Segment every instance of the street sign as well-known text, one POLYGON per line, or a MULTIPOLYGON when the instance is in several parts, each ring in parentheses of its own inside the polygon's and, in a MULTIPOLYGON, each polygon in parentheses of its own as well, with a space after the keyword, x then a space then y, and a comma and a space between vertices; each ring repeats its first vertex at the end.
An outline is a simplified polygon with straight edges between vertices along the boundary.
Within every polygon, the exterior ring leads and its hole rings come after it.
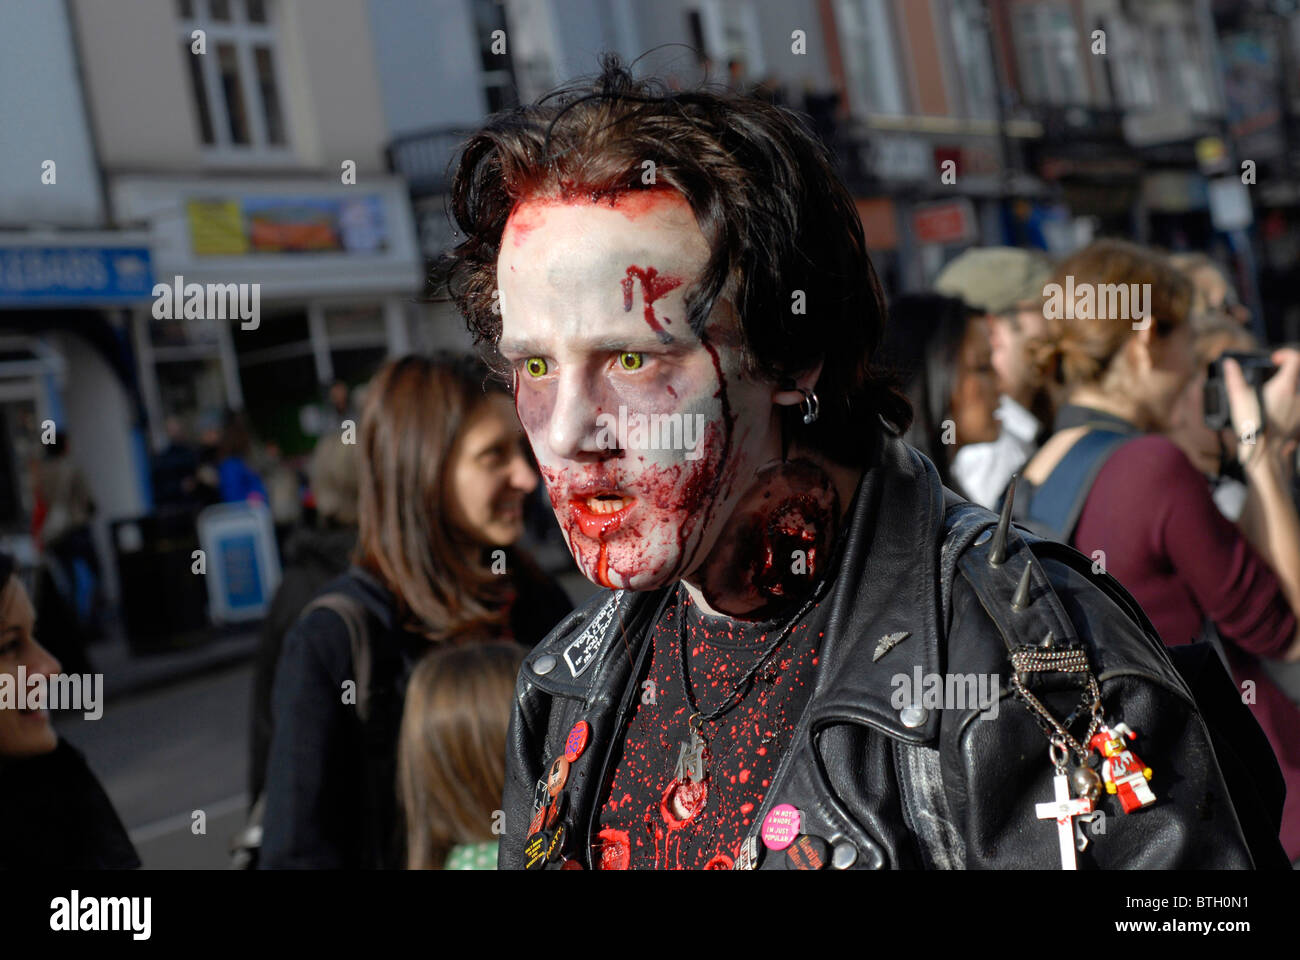
POLYGON ((200 544, 206 556, 206 583, 208 590, 210 616, 218 623, 261 619, 266 613, 281 577, 281 570, 271 514, 265 504, 254 502, 213 505, 200 512, 197 524, 200 544))
POLYGON ((0 245, 0 306, 41 306, 130 304, 150 300, 153 283, 150 252, 146 247, 22 245, 0 245))

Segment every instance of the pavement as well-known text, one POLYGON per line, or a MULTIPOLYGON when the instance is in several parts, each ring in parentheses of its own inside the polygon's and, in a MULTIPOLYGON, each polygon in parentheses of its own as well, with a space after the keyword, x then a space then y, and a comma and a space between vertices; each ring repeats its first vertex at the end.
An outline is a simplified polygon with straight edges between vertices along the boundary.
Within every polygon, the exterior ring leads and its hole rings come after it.
POLYGON ((252 664, 246 663, 183 677, 173 674, 173 680, 109 702, 100 718, 88 721, 76 712, 61 712, 55 716, 56 729, 83 753, 125 825, 145 869, 229 869, 229 840, 243 826, 249 802, 247 793, 252 664))
POLYGON ((222 669, 251 661, 257 647, 259 623, 213 627, 192 636, 186 646, 142 654, 133 650, 119 624, 109 624, 104 638, 90 645, 87 652, 95 671, 104 675, 104 699, 108 702, 124 699, 222 669))

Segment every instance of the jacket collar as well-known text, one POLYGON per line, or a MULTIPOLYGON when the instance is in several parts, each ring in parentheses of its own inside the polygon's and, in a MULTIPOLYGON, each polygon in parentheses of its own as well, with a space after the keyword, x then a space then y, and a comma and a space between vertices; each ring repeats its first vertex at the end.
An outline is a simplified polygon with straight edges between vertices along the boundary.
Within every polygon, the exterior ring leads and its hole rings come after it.
POLYGON ((934 738, 938 725, 937 712, 908 711, 902 717, 894 704, 897 677, 906 676, 910 682, 918 665, 925 676, 939 672, 940 604, 938 565, 944 515, 943 488, 934 466, 898 438, 885 438, 877 464, 863 475, 829 593, 812 618, 813 626, 823 633, 822 664, 808 709, 812 726, 833 721, 862 722, 900 739, 919 743, 934 738))
MULTIPOLYGON (((809 620, 810 627, 823 633, 820 669, 808 710, 813 725, 838 721, 862 722, 903 741, 924 742, 936 737, 939 717, 935 711, 901 711, 893 705, 896 677, 938 673, 942 610, 939 567, 945 505, 943 488, 934 466, 902 440, 885 437, 874 465, 864 471, 833 567, 823 587, 825 593, 809 620)), ((671 587, 645 592, 603 591, 569 617, 529 655, 525 666, 532 684, 549 694, 582 700, 588 709, 612 707, 671 587)))

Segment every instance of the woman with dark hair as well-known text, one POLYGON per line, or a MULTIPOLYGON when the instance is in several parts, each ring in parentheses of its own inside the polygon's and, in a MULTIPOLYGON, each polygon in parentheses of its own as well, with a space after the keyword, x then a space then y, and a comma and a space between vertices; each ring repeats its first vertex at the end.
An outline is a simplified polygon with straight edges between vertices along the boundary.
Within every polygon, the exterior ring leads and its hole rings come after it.
MULTIPOLYGON (((33 869, 133 869, 141 863, 111 802, 79 751, 54 731, 45 704, 21 706, 0 696, 0 815, 6 829, 0 848, 0 870, 33 869)), ((62 669, 59 662, 37 641, 35 612, 24 585, 14 573, 14 558, 0 553, 0 683, 12 693, 16 684, 40 676, 47 680, 62 669)))
POLYGON ((894 367, 903 380, 913 411, 913 422, 903 437, 932 461, 945 485, 969 500, 970 496, 954 467, 958 451, 968 444, 996 441, 999 427, 993 416, 999 400, 987 329, 983 321, 956 298, 923 293, 901 295, 892 304, 890 322, 880 349, 881 363, 894 367))
POLYGON ((1104 240, 1073 255, 1058 267, 1056 294, 1072 289, 1079 300, 1074 304, 1048 302, 1048 338, 1037 347, 1041 366, 1068 391, 1051 436, 1025 468, 1015 499, 1019 518, 1089 555, 1125 585, 1150 618, 1165 644, 1172 647, 1218 637, 1237 683, 1251 683, 1256 694, 1246 702, 1271 743, 1287 784, 1280 839, 1291 862, 1300 861, 1300 713, 1269 677, 1262 660, 1300 661, 1300 520, 1288 492, 1295 459, 1282 454, 1300 434, 1300 351, 1280 350, 1272 355, 1280 369, 1262 388, 1263 408, 1233 361, 1226 362, 1225 377, 1247 492, 1240 519, 1234 524, 1217 509, 1203 475, 1166 432, 1174 425, 1186 386, 1196 373, 1191 313, 1193 286, 1164 256, 1124 241, 1104 240), (1117 310, 1099 291, 1141 291, 1142 305, 1117 310))
POLYGON ((396 798, 396 749, 407 680, 415 663, 430 650, 474 624, 527 647, 536 644, 570 606, 562 591, 512 546, 523 531, 523 504, 538 478, 523 446, 511 399, 496 386, 485 390, 484 376, 471 365, 409 356, 386 364, 367 388, 360 430, 361 471, 358 544, 353 566, 310 604, 286 638, 273 686, 273 728, 267 782, 261 865, 269 868, 401 867, 405 862, 396 798))
POLYGON ((519 645, 491 641, 491 634, 473 629, 455 644, 434 649, 417 664, 409 683, 399 745, 399 778, 407 836, 407 866, 411 869, 495 869, 497 861, 497 816, 504 787, 504 761, 513 687, 525 651, 519 645))

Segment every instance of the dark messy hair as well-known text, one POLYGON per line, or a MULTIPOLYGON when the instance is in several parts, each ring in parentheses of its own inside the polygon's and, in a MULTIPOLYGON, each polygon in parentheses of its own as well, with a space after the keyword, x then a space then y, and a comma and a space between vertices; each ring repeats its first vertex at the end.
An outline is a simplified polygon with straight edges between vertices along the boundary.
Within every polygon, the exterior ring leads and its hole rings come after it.
POLYGON ((451 210, 465 238, 444 260, 441 273, 477 341, 493 354, 501 333, 501 317, 494 298, 499 243, 514 204, 534 195, 585 197, 599 203, 644 188, 645 160, 654 161, 654 186, 676 189, 689 203, 712 254, 687 298, 688 321, 698 337, 718 299, 729 298, 739 317, 743 358, 750 372, 776 383, 824 362, 817 386, 821 416, 811 427, 791 416, 806 442, 841 463, 862 464, 880 414, 902 431, 912 419, 908 401, 870 364, 887 317, 882 289, 870 260, 856 205, 834 170, 832 157, 795 113, 751 97, 709 90, 672 91, 656 80, 637 80, 613 55, 605 55, 598 78, 574 83, 531 104, 496 114, 465 144, 452 185, 451 210))

